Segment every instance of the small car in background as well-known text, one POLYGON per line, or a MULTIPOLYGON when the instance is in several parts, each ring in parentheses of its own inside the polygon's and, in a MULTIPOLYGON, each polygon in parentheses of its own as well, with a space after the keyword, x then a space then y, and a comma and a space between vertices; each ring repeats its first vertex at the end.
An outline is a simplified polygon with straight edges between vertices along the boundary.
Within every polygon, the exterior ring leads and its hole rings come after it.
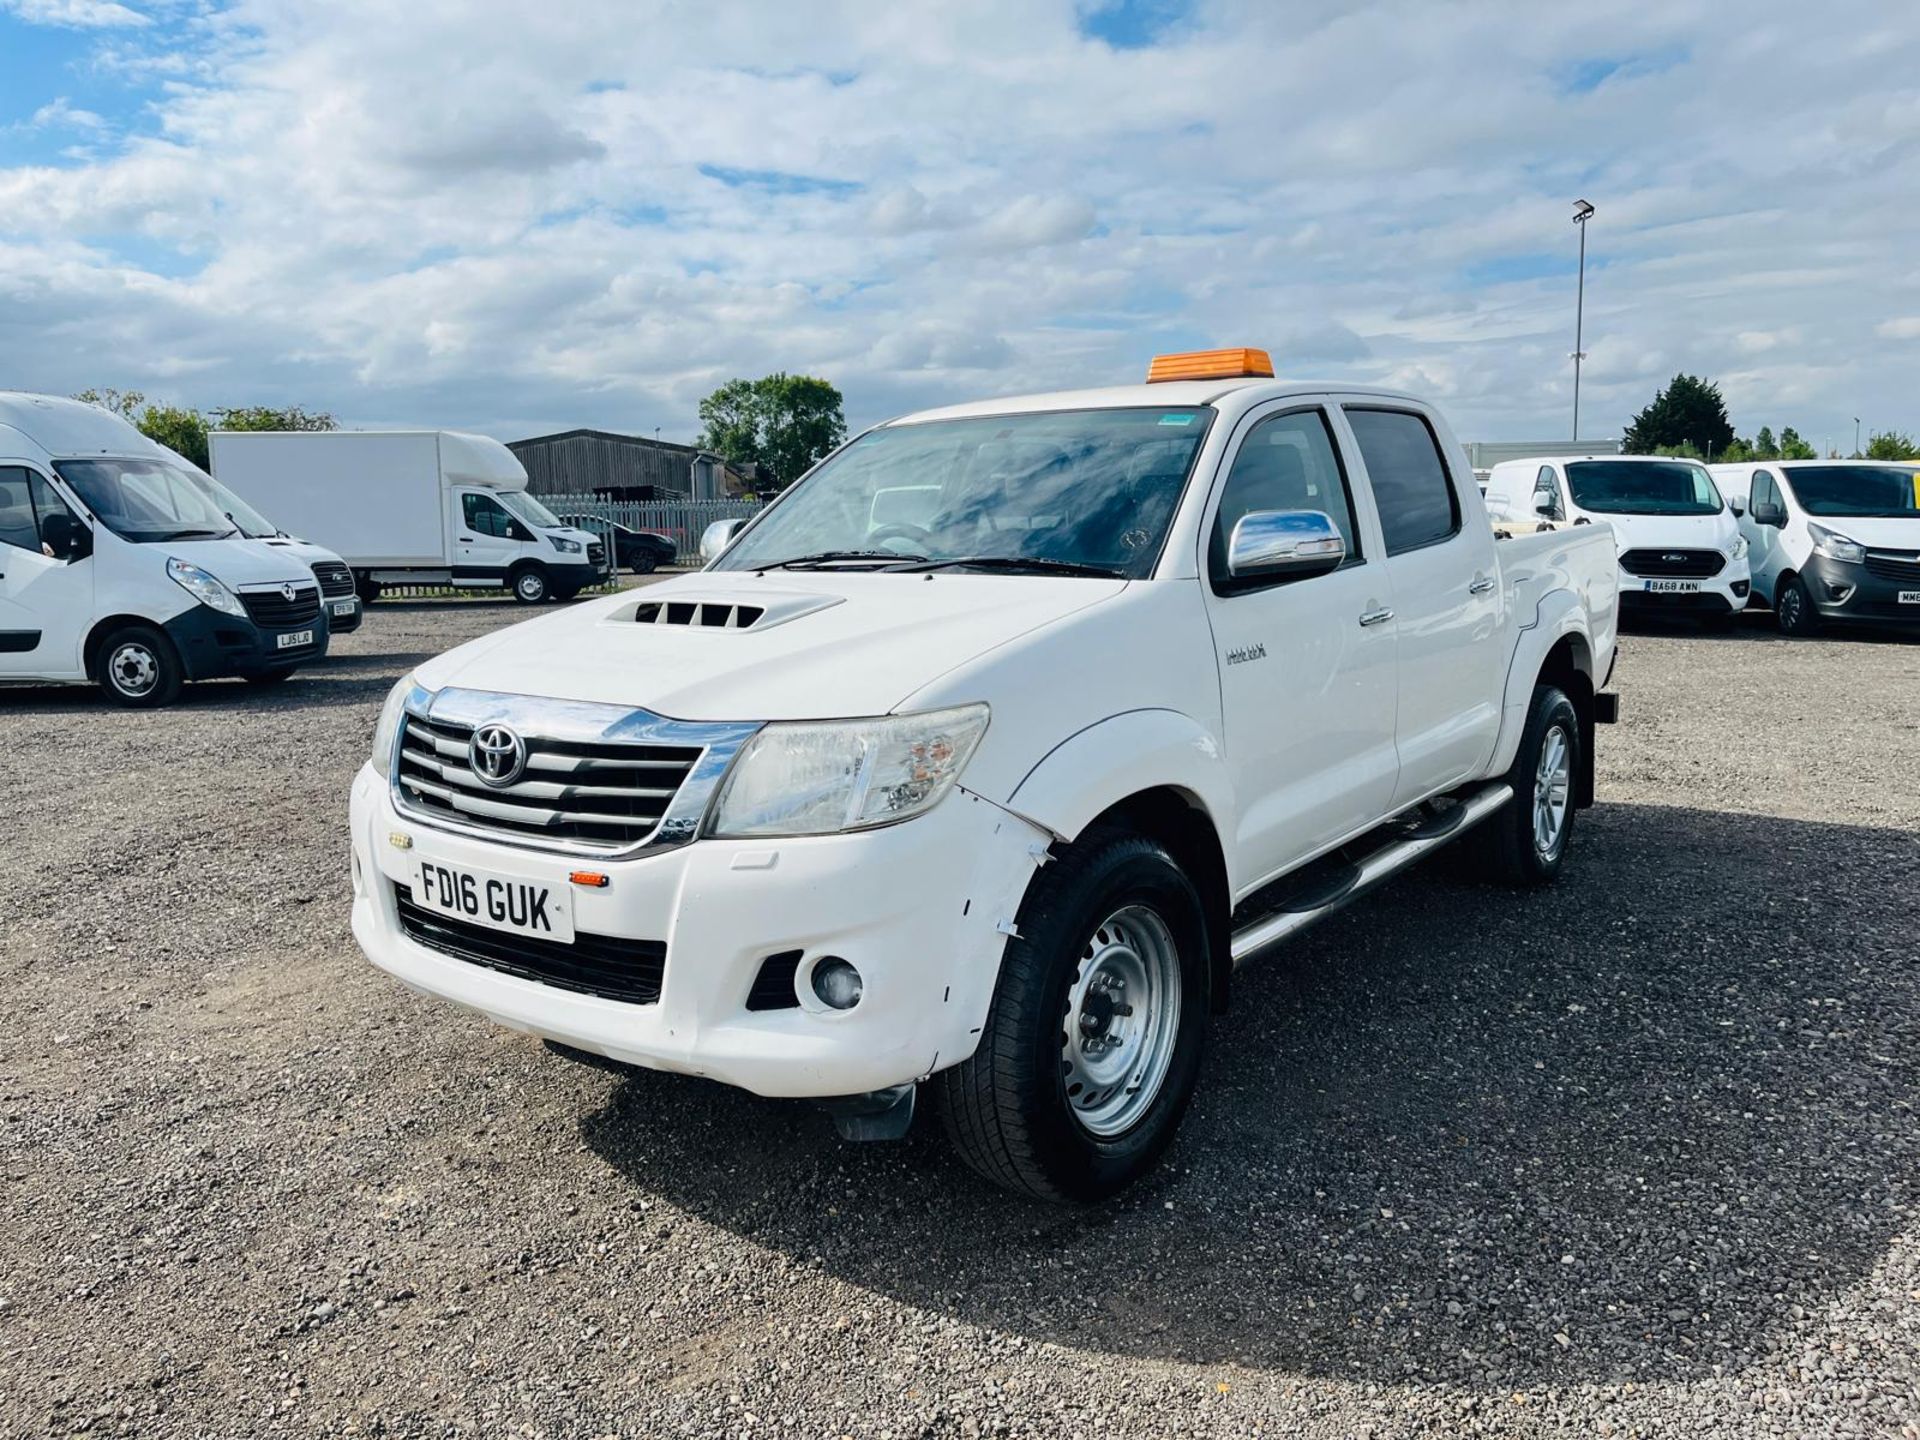
POLYGON ((591 533, 605 536, 611 541, 613 569, 627 569, 636 574, 645 574, 674 564, 678 556, 677 542, 669 536, 658 532, 635 529, 607 519, 581 514, 560 516, 566 524, 591 533))

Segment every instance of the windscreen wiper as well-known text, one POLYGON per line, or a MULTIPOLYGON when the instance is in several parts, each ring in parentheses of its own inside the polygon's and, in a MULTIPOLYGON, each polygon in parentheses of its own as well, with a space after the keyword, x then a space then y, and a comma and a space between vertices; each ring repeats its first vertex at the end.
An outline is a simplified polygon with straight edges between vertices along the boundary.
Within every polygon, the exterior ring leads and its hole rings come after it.
POLYGON ((1124 571, 1113 567, 1035 557, 1001 556, 973 556, 921 561, 902 568, 912 572, 923 572, 949 568, 968 568, 996 570, 1012 573, 1037 573, 1120 579, 1128 578, 1124 571))
POLYGON ((929 557, 917 554, 868 549, 864 550, 830 550, 790 558, 750 567, 757 571, 784 569, 813 569, 839 562, 882 561, 889 565, 904 565, 927 561, 929 557))

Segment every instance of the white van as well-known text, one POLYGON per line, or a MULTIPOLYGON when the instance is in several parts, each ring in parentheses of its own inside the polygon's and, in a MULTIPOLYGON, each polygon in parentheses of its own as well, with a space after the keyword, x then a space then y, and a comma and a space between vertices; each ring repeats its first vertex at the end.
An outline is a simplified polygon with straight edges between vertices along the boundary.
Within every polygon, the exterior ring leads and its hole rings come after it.
POLYGON ((318 580, 302 556, 244 536, 226 511, 233 500, 202 472, 106 410, 67 399, 0 391, 0 681, 97 682, 111 700, 128 707, 155 707, 176 698, 182 682, 238 675, 259 683, 278 682, 325 653, 330 633, 318 580))
POLYGON ((527 491, 527 473, 509 449, 491 437, 452 431, 214 432, 209 436, 213 473, 256 506, 346 558, 363 601, 376 599, 383 585, 421 584, 508 590, 523 604, 565 599, 606 578, 606 546, 600 536, 566 525, 527 491))
POLYGON ((1721 491, 1739 503, 1741 530, 1749 543, 1755 594, 1773 608, 1780 631, 1790 635, 1811 635, 1825 621, 1920 625, 1920 462, 1770 461, 1712 467, 1721 491))
POLYGON ((1750 595, 1748 540, 1741 534, 1736 510, 1725 502, 1706 466, 1690 460, 1647 456, 1586 456, 1538 457, 1502 462, 1493 467, 1485 492, 1487 510, 1497 529, 1549 529, 1602 521, 1612 524, 1619 556, 1622 614, 1689 615, 1708 620, 1727 620, 1746 607, 1750 595))

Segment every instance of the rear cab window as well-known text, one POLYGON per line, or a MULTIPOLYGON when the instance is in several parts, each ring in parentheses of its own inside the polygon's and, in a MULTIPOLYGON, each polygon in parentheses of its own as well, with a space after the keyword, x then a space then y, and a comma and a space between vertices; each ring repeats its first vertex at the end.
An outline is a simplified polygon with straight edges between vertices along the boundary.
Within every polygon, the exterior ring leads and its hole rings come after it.
POLYGON ((1461 508, 1439 442, 1428 420, 1416 412, 1388 408, 1351 406, 1344 409, 1365 465, 1379 515, 1388 557, 1445 541, 1461 531, 1461 508))

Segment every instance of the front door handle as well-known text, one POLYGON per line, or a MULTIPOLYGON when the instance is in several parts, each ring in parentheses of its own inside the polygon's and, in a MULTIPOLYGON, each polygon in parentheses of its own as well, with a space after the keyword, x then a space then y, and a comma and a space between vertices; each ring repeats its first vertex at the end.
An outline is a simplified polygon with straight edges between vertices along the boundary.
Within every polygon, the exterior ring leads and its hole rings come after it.
POLYGON ((1481 577, 1474 580, 1469 587, 1469 593, 1475 595, 1490 593, 1496 586, 1496 581, 1491 577, 1481 577))
POLYGON ((1379 608, 1362 613, 1359 617, 1359 624, 1364 627, 1369 627, 1390 621, 1394 616, 1394 611, 1389 608, 1379 608))

